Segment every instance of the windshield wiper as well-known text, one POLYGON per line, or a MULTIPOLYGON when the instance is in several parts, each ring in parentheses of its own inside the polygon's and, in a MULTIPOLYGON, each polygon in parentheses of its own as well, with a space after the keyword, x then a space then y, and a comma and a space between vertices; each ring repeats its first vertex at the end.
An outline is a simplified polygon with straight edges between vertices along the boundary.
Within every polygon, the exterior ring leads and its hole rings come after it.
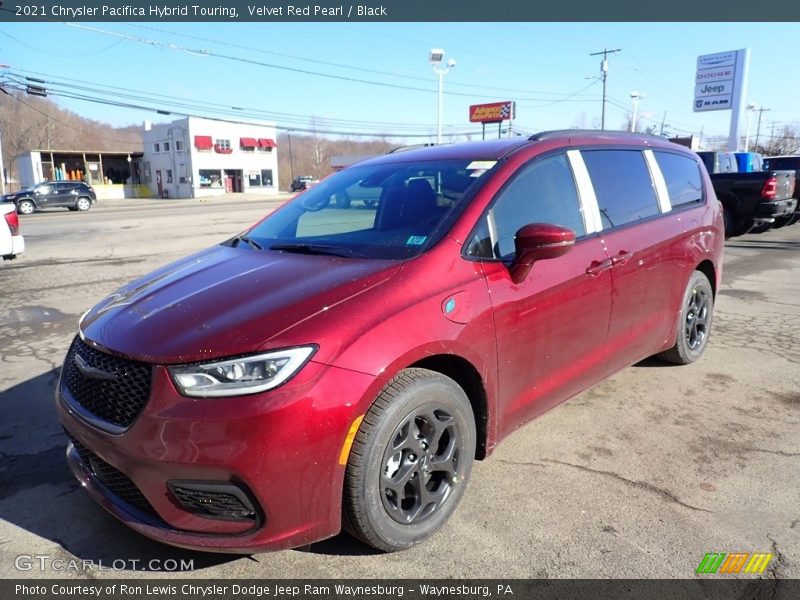
POLYGON ((283 243, 270 246, 270 250, 276 250, 303 254, 336 255, 334 256, 350 257, 359 256, 353 251, 347 248, 319 244, 299 243, 283 243))
POLYGON ((241 242, 245 242, 248 246, 254 249, 259 251, 263 250, 263 246, 257 242, 247 237, 243 233, 233 238, 233 247, 238 246, 241 242))

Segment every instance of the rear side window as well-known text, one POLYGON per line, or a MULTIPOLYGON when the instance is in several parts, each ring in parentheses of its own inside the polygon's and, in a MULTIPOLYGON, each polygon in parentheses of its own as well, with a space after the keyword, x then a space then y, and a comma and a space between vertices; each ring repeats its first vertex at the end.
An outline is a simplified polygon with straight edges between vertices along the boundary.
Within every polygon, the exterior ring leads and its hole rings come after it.
POLYGON ((644 158, 639 150, 588 150, 581 153, 591 179, 597 199, 604 229, 620 226, 659 214, 658 201, 652 180, 644 158))
POLYGON ((696 161, 689 157, 668 152, 655 151, 654 155, 665 180, 670 202, 673 208, 693 203, 701 202, 703 198, 703 187, 699 167, 696 161))
POLYGON ((559 225, 572 229, 578 237, 586 235, 577 190, 571 169, 564 154, 539 159, 523 167, 510 183, 500 193, 492 209, 492 214, 497 232, 497 238, 494 256, 506 259, 515 253, 514 237, 517 231, 525 225, 532 223, 547 223, 559 225))

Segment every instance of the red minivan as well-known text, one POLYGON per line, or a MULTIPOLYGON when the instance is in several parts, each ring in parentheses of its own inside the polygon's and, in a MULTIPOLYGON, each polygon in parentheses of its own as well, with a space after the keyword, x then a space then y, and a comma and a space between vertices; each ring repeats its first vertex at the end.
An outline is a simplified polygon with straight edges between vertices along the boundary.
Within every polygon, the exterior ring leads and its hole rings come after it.
POLYGON ((409 149, 359 163, 327 178, 238 236, 160 269, 116 291, 84 315, 64 362, 55 404, 70 441, 66 453, 73 472, 97 502, 136 531, 172 545, 218 551, 247 552, 304 545, 346 530, 378 549, 390 551, 411 547, 440 529, 461 500, 474 460, 486 457, 500 440, 529 420, 627 366, 656 354, 673 363, 688 364, 702 355, 710 332, 714 299, 720 281, 724 235, 720 207, 699 158, 685 148, 645 135, 572 131, 542 133, 532 137, 409 149))

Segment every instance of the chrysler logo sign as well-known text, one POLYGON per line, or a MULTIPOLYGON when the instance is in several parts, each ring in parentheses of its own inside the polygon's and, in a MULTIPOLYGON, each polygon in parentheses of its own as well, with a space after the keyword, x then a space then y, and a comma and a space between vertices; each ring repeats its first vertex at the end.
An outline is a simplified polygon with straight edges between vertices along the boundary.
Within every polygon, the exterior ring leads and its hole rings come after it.
POLYGON ((98 380, 107 381, 116 381, 118 378, 118 374, 109 372, 92 366, 77 353, 74 356, 74 361, 78 369, 87 377, 98 380))

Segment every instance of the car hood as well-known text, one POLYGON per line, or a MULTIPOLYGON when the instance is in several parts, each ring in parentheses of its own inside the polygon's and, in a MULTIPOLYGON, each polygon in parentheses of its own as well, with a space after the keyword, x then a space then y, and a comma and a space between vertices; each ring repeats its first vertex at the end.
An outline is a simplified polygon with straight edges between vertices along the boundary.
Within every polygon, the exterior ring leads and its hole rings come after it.
MULTIPOLYGON (((397 261, 345 258, 332 256, 306 255, 217 246, 162 268, 120 289, 103 300, 83 316, 79 327, 84 338, 104 349, 136 360, 164 364, 191 362, 258 351, 269 340, 294 326, 383 283, 399 271, 401 264, 397 261)), ((297 340, 298 344, 316 342, 309 340, 297 340)))

